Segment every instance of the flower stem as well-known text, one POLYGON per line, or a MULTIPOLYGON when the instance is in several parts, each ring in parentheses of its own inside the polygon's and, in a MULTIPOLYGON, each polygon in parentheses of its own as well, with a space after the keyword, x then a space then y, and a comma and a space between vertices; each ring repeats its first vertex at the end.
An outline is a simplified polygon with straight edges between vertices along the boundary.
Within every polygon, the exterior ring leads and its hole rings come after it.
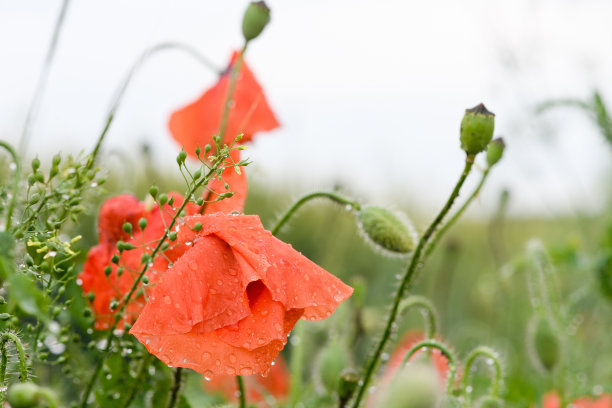
POLYGON ((313 199, 322 197, 327 198, 342 205, 346 205, 358 210, 360 209, 360 205, 353 201, 339 195, 335 193, 327 192, 316 192, 307 195, 298 200, 282 217, 271 231, 273 235, 277 235, 280 230, 284 225, 299 208, 307 202, 313 199))
POLYGON ((11 225, 12 215, 14 210, 18 195, 19 191, 19 183, 21 175, 21 162, 18 156, 13 147, 4 141, 0 141, 0 146, 7 150, 11 156, 16 166, 15 169, 15 173, 13 177, 13 182, 11 194, 12 195, 6 216, 6 220, 5 231, 9 230, 11 225))
POLYGON ((152 358, 151 354, 147 353, 141 361, 141 364, 137 376, 125 402, 123 406, 124 408, 128 408, 131 405, 135 398, 145 377, 148 368, 151 362, 152 358))
MULTIPOLYGON (((237 57, 232 66, 230 81, 222 115, 220 123, 219 132, 219 140, 223 141, 229 117, 229 113, 233 102, 233 96, 237 82, 239 74, 243 61, 244 54, 246 51, 248 44, 247 40, 239 53, 237 57)), ((232 135, 232 137, 236 137, 238 135, 232 135)))
POLYGON ((411 308, 415 307, 420 309, 425 312, 425 316, 427 325, 427 339, 433 339, 437 330, 436 315, 435 309, 429 300, 423 296, 414 295, 409 297, 403 301, 400 305, 400 314, 402 314, 411 308))
POLYGON ((425 257, 428 257, 444 234, 452 227, 465 211, 470 204, 479 194, 485 182, 490 171, 491 167, 487 167, 487 169, 483 173, 480 181, 478 185, 466 201, 448 221, 442 226, 434 237, 431 242, 426 249, 425 253, 425 257))
POLYGON ((441 223, 459 194, 460 190, 472 168, 474 161, 474 155, 467 155, 464 168, 462 173, 445 205, 419 240, 414 253, 409 263, 396 293, 391 309, 387 318, 386 326, 373 354, 367 363, 354 401, 352 407, 358 408, 381 357, 384 350, 391 337, 394 325, 398 316, 399 307, 405 292, 411 285, 416 274, 417 268, 422 268, 422 253, 424 248, 438 227, 441 223))
POLYGON ((17 335, 11 332, 6 332, 1 334, 0 343, 0 351, 1 355, 0 360, 0 385, 5 387, 6 366, 7 368, 8 359, 6 347, 6 344, 9 340, 13 342, 17 351, 20 371, 20 381, 24 382, 28 381, 27 360, 23 344, 17 335))
POLYGON ((454 383, 457 369, 457 360, 450 348, 438 341, 431 339, 420 342, 413 346, 406 354, 403 359, 402 364, 406 364, 412 357, 416 352, 423 348, 432 348, 437 349, 447 358, 449 367, 449 374, 447 380, 447 393, 451 394, 454 383))
POLYGON ((290 396, 291 406, 296 406, 300 400, 302 392, 303 382, 302 374, 303 370, 303 363, 305 343, 305 325, 301 322, 299 320, 294 329, 292 336, 293 341, 292 342, 290 368, 291 377, 290 392, 290 396))
POLYGON ((177 367, 174 372, 174 383, 170 391, 170 397, 168 405, 168 408, 174 408, 177 404, 182 381, 182 367, 177 367))
POLYGON ((184 52, 193 57, 204 66, 212 70, 216 73, 220 72, 218 68, 213 65, 209 60, 194 48, 186 44, 175 42, 168 42, 155 45, 144 51, 138 59, 134 63, 117 89, 109 109, 104 127, 91 154, 88 165, 92 167, 103 141, 109 130, 129 84, 136 73, 150 57, 162 51, 169 50, 175 50, 184 52))
POLYGON ((33 98, 26 116, 19 144, 19 150, 22 155, 25 153, 29 142, 31 125, 41 99, 55 54, 61 31, 69 4, 69 0, 63 0, 62 6, 56 22, 50 44, 44 61, 42 70, 39 76, 36 86, 33 98))
MULTIPOLYGON (((149 266, 148 264, 144 264, 142 269, 134 281, 129 291, 124 297, 108 333, 106 346, 102 352, 103 355, 95 366, 82 398, 80 407, 85 408, 87 405, 87 401, 92 390, 103 363, 110 351, 114 337, 114 332, 122 318, 123 313, 137 289, 149 266)), ((185 199, 172 218, 164 233, 151 253, 151 259, 154 259, 160 250, 163 244, 168 238, 169 233, 175 225, 180 215, 195 193, 201 186, 206 185, 217 173, 218 168, 224 163, 226 157, 219 157, 212 165, 207 175, 201 178, 197 183, 193 183, 185 195, 185 199)))
POLYGON ((247 407, 244 381, 242 377, 243 376, 236 376, 237 383, 239 394, 239 407, 241 408, 245 408, 247 407))
POLYGON ((479 346, 470 353, 467 358, 464 371, 462 391, 465 397, 466 403, 469 403, 469 395, 466 391, 469 384, 469 379, 473 363, 479 357, 486 357, 488 362, 491 361, 495 371, 495 375, 492 381, 490 392, 491 396, 498 398, 500 386, 502 379, 502 373, 501 364, 495 351, 485 346, 479 346))

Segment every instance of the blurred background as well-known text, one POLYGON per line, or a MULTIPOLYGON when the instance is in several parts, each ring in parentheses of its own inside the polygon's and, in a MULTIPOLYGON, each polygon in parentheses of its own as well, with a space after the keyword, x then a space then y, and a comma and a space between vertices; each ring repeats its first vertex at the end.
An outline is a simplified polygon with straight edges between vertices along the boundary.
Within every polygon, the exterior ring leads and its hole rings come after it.
MULTIPOLYGON (((609 193, 610 150, 584 114, 563 108, 536 117, 533 110, 540 102, 553 98, 587 98, 596 87, 605 97, 612 86, 611 24, 612 3, 603 0, 569 1, 550 0, 405 2, 352 0, 295 2, 271 1, 272 23, 248 51, 247 59, 283 126, 279 130, 259 136, 247 154, 255 161, 249 170, 250 179, 297 192, 343 185, 364 199, 407 204, 430 216, 452 186, 462 165, 463 154, 458 147, 458 127, 464 109, 483 101, 496 115, 496 134, 505 136, 508 146, 505 160, 495 171, 469 215, 476 216, 492 212, 501 189, 511 190, 510 214, 546 216, 601 211, 609 193)), ((31 129, 28 154, 49 157, 58 150, 76 152, 90 150, 102 128, 114 93, 132 64, 144 50, 160 42, 179 41, 195 47, 221 69, 227 65, 231 51, 241 45, 240 17, 246 1, 221 2, 149 0, 113 1, 70 3, 45 91, 31 129)), ((171 111, 188 103, 217 80, 215 74, 184 54, 169 50, 155 55, 137 74, 128 89, 104 147, 105 152, 120 151, 132 158, 144 143, 149 146, 157 169, 172 172, 178 147, 169 136, 167 121, 171 111)), ((0 1, 0 138, 17 143, 60 8, 61 1, 0 1)))

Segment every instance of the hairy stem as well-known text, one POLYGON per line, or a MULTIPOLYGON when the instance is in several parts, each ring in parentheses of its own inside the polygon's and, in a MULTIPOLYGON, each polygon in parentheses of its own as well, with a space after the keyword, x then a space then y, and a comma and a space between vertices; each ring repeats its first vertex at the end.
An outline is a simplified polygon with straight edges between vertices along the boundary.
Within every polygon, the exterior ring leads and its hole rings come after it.
POLYGON ((13 177, 13 181, 11 195, 12 195, 7 212, 6 216, 6 220, 5 231, 9 230, 11 225, 12 215, 14 210, 18 195, 19 191, 19 183, 21 175, 21 162, 17 154, 11 145, 3 141, 0 141, 0 146, 7 150, 11 156, 13 161, 15 164, 15 172, 13 177))
POLYGON ((277 235, 280 230, 300 207, 310 200, 317 198, 327 198, 342 205, 347 205, 357 210, 360 210, 360 205, 357 203, 338 194, 329 192, 316 192, 307 195, 298 200, 282 217, 271 231, 273 235, 277 235))
POLYGON ((480 181, 478 185, 469 197, 465 202, 449 220, 440 228, 438 232, 431 241, 425 252, 425 257, 428 257, 437 244, 440 239, 456 222, 463 214, 467 208, 471 203, 479 194, 485 182, 490 171, 491 167, 488 167, 483 173, 480 181))
POLYGON ((44 61, 42 70, 39 76, 36 86, 33 98, 26 116, 19 144, 19 150, 22 155, 25 153, 29 142, 31 125, 35 115, 44 90, 57 47, 61 30, 63 26, 66 14, 69 4, 69 0, 63 0, 62 6, 56 22, 50 44, 44 61))
POLYGON ((400 314, 405 313, 408 309, 413 308, 418 308, 425 312, 423 317, 426 319, 427 331, 427 339, 433 339, 435 335, 437 328, 437 317, 435 309, 429 300, 423 296, 414 295, 409 297, 402 302, 400 306, 400 314))
POLYGON ((422 341, 413 346, 406 354, 404 358, 402 363, 405 364, 409 361, 416 352, 423 348, 432 348, 437 349, 447 358, 449 367, 449 374, 447 380, 447 393, 451 394, 455 379, 457 368, 457 360, 450 348, 438 341, 430 339, 422 341))
POLYGON ((398 316, 399 307, 405 292, 411 285, 416 274, 417 269, 422 267, 422 254, 425 247, 436 230, 441 223, 459 194, 460 190, 472 168, 474 160, 474 155, 467 155, 464 168, 462 173, 445 205, 419 240, 414 253, 410 260, 397 291, 391 308, 387 318, 386 326, 373 354, 367 363, 352 407, 355 408, 359 407, 369 383, 380 361, 381 356, 385 348, 391 337, 394 325, 398 316))
POLYGON ((466 402, 469 402, 469 395, 466 391, 469 384, 469 379, 474 361, 479 357, 483 357, 487 359, 487 363, 493 365, 494 369, 494 377, 491 384, 490 394, 494 397, 498 397, 502 378, 502 371, 500 362, 496 352, 488 347, 480 346, 473 350, 468 356, 466 360, 463 380, 462 393, 464 394, 466 402))
POLYGON ((23 344, 17 335, 11 332, 6 332, 1 334, 0 344, 0 348, 2 355, 0 365, 0 382, 4 385, 6 371, 7 357, 6 343, 9 341, 13 342, 16 348, 18 356, 20 372, 20 381, 24 382, 28 381, 27 358, 23 344))
POLYGON ((172 387, 170 391, 170 396, 167 408, 174 408, 178 402, 178 398, 182 382, 182 367, 177 367, 174 372, 174 382, 172 387))

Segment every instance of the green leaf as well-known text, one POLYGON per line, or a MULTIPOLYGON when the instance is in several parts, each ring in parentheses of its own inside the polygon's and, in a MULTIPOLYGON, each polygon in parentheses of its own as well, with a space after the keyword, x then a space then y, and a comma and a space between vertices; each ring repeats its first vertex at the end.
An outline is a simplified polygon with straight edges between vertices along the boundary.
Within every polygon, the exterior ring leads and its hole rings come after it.
POLYGON ((26 275, 15 270, 13 261, 8 257, 4 255, 0 255, 0 278, 8 284, 9 301, 11 309, 15 306, 25 313, 36 317, 41 320, 48 321, 47 307, 48 309, 48 302, 42 291, 36 286, 35 282, 26 275))

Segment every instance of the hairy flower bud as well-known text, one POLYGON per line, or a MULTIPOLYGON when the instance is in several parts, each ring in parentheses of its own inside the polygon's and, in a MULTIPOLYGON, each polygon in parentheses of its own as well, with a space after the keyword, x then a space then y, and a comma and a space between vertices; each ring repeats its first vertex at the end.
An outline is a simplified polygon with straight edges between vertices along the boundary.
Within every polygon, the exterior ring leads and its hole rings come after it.
POLYGON ((247 8, 243 17, 242 28, 243 35, 246 41, 250 41, 260 35, 263 30, 270 20, 270 10, 264 2, 265 1, 260 1, 256 2, 251 2, 247 8))
POLYGON ((319 376, 322 384, 329 393, 337 390, 340 374, 347 364, 347 359, 345 349, 338 340, 332 339, 318 355, 317 362, 319 376))
POLYGON ((412 252, 415 247, 415 234, 412 227, 409 222, 390 210, 382 207, 374 206, 366 206, 361 209, 358 214, 359 223, 362 230, 368 238, 378 246, 392 253, 399 254, 406 254, 412 252))
POLYGON ((494 121, 495 115, 487 110, 482 103, 471 109, 466 109, 464 116, 461 122, 460 133, 461 148, 469 155, 475 155, 485 150, 492 138, 494 129, 494 121))
POLYGON ((496 138, 489 143, 487 147, 487 151, 486 155, 487 161, 488 166, 491 167, 497 163, 502 157, 505 149, 505 141, 501 138, 496 138))
POLYGON ((559 338, 550 321, 546 318, 542 316, 535 316, 531 323, 529 332, 530 352, 534 365, 541 368, 546 371, 550 372, 556 367, 560 360, 561 356, 561 346, 559 338))
POLYGON ((14 383, 9 389, 7 393, 7 400, 12 408, 33 408, 39 406, 39 386, 30 382, 26 382, 22 383, 14 383))

